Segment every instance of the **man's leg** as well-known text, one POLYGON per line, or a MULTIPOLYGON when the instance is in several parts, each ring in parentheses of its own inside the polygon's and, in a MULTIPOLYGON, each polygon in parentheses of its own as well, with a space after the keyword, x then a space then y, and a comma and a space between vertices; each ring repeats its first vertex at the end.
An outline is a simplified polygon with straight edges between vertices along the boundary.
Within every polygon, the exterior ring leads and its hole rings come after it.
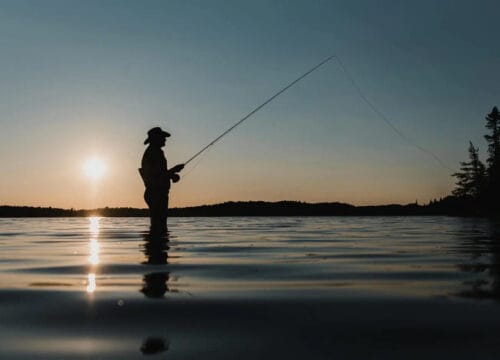
POLYGON ((159 215, 158 216, 161 228, 162 231, 166 231, 168 227, 167 225, 168 209, 168 193, 162 195, 161 200, 158 207, 158 211, 159 215))
POLYGON ((144 198, 147 204, 149 209, 150 223, 150 229, 151 233, 158 233, 161 227, 161 215, 160 208, 158 205, 158 199, 154 195, 154 194, 150 189, 146 189, 144 196, 144 198))

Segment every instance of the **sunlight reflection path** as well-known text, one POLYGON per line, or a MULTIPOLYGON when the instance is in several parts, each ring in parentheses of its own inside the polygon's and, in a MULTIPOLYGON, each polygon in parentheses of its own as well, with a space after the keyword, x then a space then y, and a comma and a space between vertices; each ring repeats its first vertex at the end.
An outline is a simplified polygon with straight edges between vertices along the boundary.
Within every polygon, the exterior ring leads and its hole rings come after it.
POLYGON ((98 238, 100 227, 100 217, 89 217, 90 245, 90 254, 88 259, 90 266, 90 271, 87 277, 87 285, 86 292, 90 294, 94 293, 96 289, 96 269, 99 262, 99 247, 98 238))

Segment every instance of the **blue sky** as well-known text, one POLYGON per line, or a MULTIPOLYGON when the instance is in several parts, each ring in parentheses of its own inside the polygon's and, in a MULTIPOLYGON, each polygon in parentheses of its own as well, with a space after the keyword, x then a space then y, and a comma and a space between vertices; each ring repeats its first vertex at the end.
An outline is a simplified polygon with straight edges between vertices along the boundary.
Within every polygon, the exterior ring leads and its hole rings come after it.
MULTIPOLYGON (((165 150, 170 164, 181 163, 273 93, 328 55, 338 54, 364 93, 407 137, 438 155, 449 167, 458 168, 458 162, 466 158, 469 139, 479 146, 484 159, 484 117, 494 105, 500 105, 500 49, 498 45, 500 4, 495 1, 350 1, 0 1, 0 118, 1 124, 0 161, 5 175, 0 178, 0 203, 71 207, 118 206, 143 206, 142 187, 137 171, 144 148, 142 142, 149 127, 160 125, 172 133, 165 150), (84 177, 82 167, 88 157, 100 157, 107 165, 107 174, 97 182, 84 177)), ((454 184, 449 171, 399 137, 361 100, 344 72, 333 61, 297 85, 241 126, 185 170, 183 180, 171 190, 172 206, 192 205, 230 200, 266 200, 343 201, 358 204, 422 202, 448 194, 454 184)))

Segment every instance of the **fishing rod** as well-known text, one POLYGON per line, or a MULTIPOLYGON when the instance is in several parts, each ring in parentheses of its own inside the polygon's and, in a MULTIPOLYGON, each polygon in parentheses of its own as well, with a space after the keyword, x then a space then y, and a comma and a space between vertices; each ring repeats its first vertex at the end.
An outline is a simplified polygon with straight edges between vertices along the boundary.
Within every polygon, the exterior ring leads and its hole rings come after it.
POLYGON ((196 153, 183 164, 186 165, 200 155, 210 147, 216 143, 226 135, 253 115, 272 101, 284 92, 316 70, 326 63, 333 59, 336 56, 332 55, 325 59, 315 66, 300 76, 280 90, 264 102, 255 108, 233 125, 222 133, 211 142, 204 147, 196 153))

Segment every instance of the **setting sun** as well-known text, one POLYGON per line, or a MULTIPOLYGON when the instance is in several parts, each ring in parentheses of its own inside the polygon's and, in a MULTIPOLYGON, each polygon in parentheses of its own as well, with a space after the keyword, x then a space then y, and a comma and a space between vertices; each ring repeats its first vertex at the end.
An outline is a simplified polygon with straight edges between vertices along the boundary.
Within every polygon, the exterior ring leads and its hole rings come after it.
POLYGON ((84 166, 84 171, 87 176, 93 179, 97 179, 102 177, 106 171, 106 167, 105 163, 101 160, 97 158, 92 158, 87 160, 84 166))

